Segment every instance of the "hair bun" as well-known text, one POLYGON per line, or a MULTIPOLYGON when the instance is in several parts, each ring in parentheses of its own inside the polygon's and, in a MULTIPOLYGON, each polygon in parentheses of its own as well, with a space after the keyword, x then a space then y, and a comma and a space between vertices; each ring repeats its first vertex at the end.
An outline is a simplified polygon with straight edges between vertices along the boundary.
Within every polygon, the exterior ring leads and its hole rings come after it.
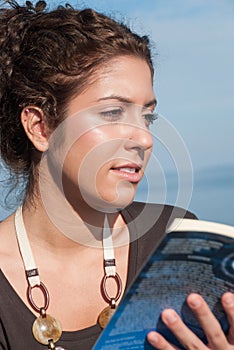
POLYGON ((14 0, 5 0, 11 7, 11 9, 7 8, 0 9, 0 53, 1 51, 0 60, 0 73, 1 77, 0 90, 0 98, 2 98, 3 92, 10 83, 11 77, 13 70, 14 64, 18 58, 21 51, 25 36, 31 24, 33 17, 43 12, 46 6, 46 1, 38 1, 34 7, 31 1, 26 1, 25 6, 21 6, 14 0))

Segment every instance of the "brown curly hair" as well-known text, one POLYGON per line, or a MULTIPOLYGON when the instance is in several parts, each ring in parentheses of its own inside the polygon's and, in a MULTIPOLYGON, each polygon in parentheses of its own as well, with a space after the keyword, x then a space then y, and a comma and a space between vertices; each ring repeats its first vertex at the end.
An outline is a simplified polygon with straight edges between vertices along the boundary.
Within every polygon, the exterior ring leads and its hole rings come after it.
POLYGON ((26 175, 32 184, 34 180, 36 167, 38 160, 32 145, 28 139, 21 124, 20 115, 23 108, 29 105, 34 105, 42 109, 45 115, 48 126, 52 130, 62 121, 66 114, 66 108, 72 98, 87 88, 99 67, 111 59, 121 55, 132 55, 144 59, 148 64, 153 75, 153 68, 148 37, 142 37, 132 32, 127 26, 91 9, 77 10, 68 5, 47 12, 45 1, 38 1, 35 7, 27 0, 25 6, 21 6, 14 0, 9 0, 10 8, 0 8, 0 134, 1 144, 0 149, 2 158, 9 167, 13 170, 16 175, 26 175))

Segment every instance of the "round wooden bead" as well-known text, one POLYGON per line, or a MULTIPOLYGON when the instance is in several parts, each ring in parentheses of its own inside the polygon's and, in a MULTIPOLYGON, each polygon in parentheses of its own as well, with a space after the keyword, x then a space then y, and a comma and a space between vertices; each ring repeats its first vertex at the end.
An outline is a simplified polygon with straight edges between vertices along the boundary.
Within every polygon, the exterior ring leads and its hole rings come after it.
POLYGON ((39 316, 34 322, 32 327, 32 331, 35 338, 38 342, 42 344, 47 345, 49 340, 53 340, 53 342, 56 342, 61 336, 62 332, 62 328, 60 322, 51 316, 47 314, 44 316, 39 316))
POLYGON ((105 328, 108 323, 116 310, 116 308, 111 308, 111 306, 107 306, 100 314, 98 318, 98 322, 101 328, 105 328))

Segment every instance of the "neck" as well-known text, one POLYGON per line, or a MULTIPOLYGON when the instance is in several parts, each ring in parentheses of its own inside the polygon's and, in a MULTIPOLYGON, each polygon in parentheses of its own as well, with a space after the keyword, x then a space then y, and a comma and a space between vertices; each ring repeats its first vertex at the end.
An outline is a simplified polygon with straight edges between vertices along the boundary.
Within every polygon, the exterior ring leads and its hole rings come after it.
MULTIPOLYGON (((87 206, 81 206, 82 210, 76 211, 71 207, 69 212, 63 213, 58 206, 54 206, 55 210, 47 212, 49 211, 44 207, 40 198, 36 198, 33 204, 29 201, 26 200, 23 206, 23 217, 25 226, 31 243, 41 246, 44 249, 55 252, 67 254, 68 252, 82 250, 88 247, 98 248, 102 248, 102 236, 105 213, 99 212, 87 206)), ((108 214, 108 221, 113 233, 114 246, 120 246, 125 245, 128 241, 128 237, 126 225, 120 213, 116 213, 108 214)))

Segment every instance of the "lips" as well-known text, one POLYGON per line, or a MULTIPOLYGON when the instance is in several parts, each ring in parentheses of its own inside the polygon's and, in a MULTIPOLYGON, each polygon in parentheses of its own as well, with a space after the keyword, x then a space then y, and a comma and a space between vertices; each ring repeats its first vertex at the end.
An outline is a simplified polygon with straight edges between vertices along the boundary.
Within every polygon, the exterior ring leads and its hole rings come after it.
POLYGON ((137 168, 123 167, 118 170, 121 171, 129 173, 134 173, 139 172, 139 169, 137 168))
POLYGON ((130 182, 134 182, 135 183, 140 181, 142 177, 142 175, 140 172, 140 171, 142 167, 141 165, 133 164, 127 164, 125 165, 118 166, 116 167, 112 167, 111 170, 114 174, 130 182))

